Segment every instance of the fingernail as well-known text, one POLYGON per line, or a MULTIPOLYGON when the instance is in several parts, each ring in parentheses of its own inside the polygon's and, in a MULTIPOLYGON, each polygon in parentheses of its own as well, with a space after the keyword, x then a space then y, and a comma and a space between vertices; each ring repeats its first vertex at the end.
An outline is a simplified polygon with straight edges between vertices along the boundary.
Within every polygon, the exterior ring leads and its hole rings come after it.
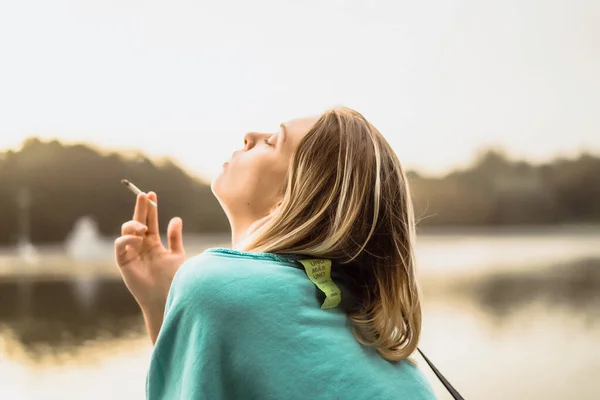
POLYGON ((148 228, 147 226, 141 223, 136 221, 137 222, 135 228, 136 230, 141 232, 147 230, 148 228))

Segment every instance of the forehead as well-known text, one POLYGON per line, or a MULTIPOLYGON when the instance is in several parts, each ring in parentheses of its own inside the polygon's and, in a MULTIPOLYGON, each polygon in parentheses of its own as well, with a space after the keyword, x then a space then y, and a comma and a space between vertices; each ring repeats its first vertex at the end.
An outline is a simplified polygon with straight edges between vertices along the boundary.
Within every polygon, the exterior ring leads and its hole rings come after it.
POLYGON ((282 124, 285 128, 288 135, 288 139, 295 143, 299 143, 304 136, 312 127, 317 121, 319 117, 305 117, 291 120, 282 124))

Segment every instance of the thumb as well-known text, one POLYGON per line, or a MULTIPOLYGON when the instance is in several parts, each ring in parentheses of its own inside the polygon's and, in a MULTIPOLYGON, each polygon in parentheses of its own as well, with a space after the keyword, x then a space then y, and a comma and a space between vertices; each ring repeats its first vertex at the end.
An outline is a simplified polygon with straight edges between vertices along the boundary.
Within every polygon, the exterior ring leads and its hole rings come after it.
POLYGON ((168 239, 168 246, 170 251, 174 253, 183 253, 184 251, 182 239, 182 221, 180 217, 176 217, 171 219, 168 225, 167 233, 168 239))

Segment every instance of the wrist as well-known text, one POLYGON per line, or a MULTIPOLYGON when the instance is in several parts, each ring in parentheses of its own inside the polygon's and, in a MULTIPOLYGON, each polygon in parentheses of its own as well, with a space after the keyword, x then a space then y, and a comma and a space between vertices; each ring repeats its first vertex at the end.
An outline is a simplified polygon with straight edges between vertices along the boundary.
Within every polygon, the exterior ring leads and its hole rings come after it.
POLYGON ((146 327, 152 343, 154 345, 156 342, 163 323, 164 308, 164 304, 161 306, 156 305, 152 306, 145 305, 141 307, 146 327))
POLYGON ((159 315, 162 320, 165 309, 165 302, 143 302, 145 303, 140 303, 140 307, 142 311, 145 316, 151 316, 155 320, 159 315))

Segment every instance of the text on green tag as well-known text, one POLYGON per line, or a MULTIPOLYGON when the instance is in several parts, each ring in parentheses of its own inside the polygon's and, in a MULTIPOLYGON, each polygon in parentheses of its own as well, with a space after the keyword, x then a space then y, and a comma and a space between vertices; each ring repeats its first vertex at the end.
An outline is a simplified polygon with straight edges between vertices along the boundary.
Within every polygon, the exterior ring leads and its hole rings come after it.
POLYGON ((333 281, 331 277, 331 260, 325 259, 308 259, 306 260, 299 260, 303 265, 309 278, 326 296, 321 308, 322 309, 334 308, 338 306, 341 300, 341 290, 333 281))

